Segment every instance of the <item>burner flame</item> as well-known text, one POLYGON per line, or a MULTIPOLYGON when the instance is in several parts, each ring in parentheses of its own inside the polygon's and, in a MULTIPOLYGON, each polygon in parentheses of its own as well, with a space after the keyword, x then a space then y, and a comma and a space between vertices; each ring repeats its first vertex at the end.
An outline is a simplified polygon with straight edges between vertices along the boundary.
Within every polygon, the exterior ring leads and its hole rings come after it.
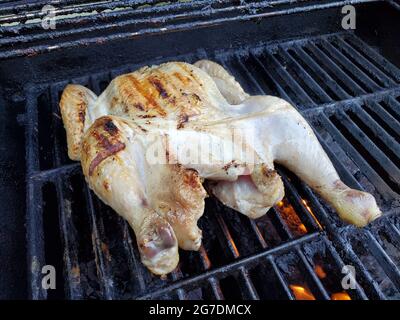
POLYGON ((290 285, 291 290, 292 290, 296 300, 316 300, 314 296, 309 290, 304 287, 297 285, 290 285))
POLYGON ((337 292, 339 293, 334 293, 331 295, 331 299, 334 300, 351 300, 350 295, 349 297, 348 293, 344 292, 337 292))

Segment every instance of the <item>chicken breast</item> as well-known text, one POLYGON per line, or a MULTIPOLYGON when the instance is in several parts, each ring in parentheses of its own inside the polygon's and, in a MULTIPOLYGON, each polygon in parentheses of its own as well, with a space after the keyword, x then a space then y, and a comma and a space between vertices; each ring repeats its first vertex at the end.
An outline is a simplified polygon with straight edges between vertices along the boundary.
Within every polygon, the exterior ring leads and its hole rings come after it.
POLYGON ((371 194, 348 188, 341 180, 308 124, 295 108, 280 98, 269 96, 249 96, 228 72, 215 62, 202 60, 193 65, 180 62, 172 62, 145 68, 115 78, 99 97, 85 87, 70 84, 65 89, 60 102, 61 111, 67 135, 69 157, 81 161, 84 175, 89 185, 99 197, 129 222, 135 232, 142 261, 153 273, 162 275, 171 272, 179 262, 178 247, 187 250, 198 250, 201 243, 201 231, 196 224, 203 213, 206 194, 202 184, 205 179, 210 180, 210 191, 225 204, 252 218, 260 217, 284 197, 283 181, 274 169, 274 163, 282 164, 299 176, 335 208, 341 219, 362 227, 382 214, 371 194))

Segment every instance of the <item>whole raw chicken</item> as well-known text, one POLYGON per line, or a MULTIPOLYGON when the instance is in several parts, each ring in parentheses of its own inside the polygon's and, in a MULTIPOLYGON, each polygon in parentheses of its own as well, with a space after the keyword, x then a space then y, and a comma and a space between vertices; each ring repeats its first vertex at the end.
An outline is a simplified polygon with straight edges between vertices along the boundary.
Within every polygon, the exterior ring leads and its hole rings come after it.
POLYGON ((226 70, 214 62, 202 60, 193 65, 180 62, 172 62, 145 68, 115 78, 99 97, 81 85, 67 85, 59 102, 67 137, 69 158, 80 160, 86 180, 97 195, 130 223, 135 233, 142 261, 153 273, 161 275, 171 272, 179 262, 178 247, 187 250, 199 250, 202 236, 196 222, 203 215, 206 192, 202 184, 205 179, 211 180, 210 187, 211 193, 226 205, 254 219, 263 215, 285 195, 281 178, 274 169, 274 162, 284 165, 310 186, 335 208, 341 219, 361 227, 382 215, 372 195, 348 187, 341 180, 307 122, 288 102, 274 96, 249 96, 226 70))

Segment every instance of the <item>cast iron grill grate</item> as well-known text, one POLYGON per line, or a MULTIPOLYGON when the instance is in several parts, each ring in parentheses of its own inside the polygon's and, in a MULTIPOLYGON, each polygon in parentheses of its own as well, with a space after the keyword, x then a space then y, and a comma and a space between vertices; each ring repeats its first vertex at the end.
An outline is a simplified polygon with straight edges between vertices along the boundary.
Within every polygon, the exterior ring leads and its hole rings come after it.
POLYGON ((203 233, 203 244, 199 252, 180 252, 181 261, 178 269, 165 279, 152 276, 140 262, 133 233, 125 222, 100 201, 87 187, 78 164, 67 160, 65 135, 58 107, 59 97, 66 84, 72 82, 88 86, 98 95, 115 76, 138 68, 134 66, 52 84, 36 86, 28 90, 26 117, 28 246, 31 271, 31 298, 48 298, 64 296, 72 299, 95 298, 229 299, 233 298, 256 299, 340 299, 400 298, 400 220, 396 215, 400 210, 399 196, 400 190, 400 71, 352 33, 338 33, 265 46, 207 54, 201 50, 192 55, 172 57, 146 63, 157 63, 170 60, 194 61, 206 57, 225 65, 249 93, 278 95, 292 102, 312 124, 322 144, 342 178, 348 185, 372 192, 385 216, 364 230, 346 225, 303 183, 285 169, 279 168, 285 184, 286 195, 284 200, 260 219, 252 221, 225 207, 213 199, 207 199, 205 213, 199 223, 203 233), (64 285, 48 293, 42 289, 39 266, 52 263, 65 271, 58 281, 64 285), (355 289, 344 290, 341 285, 344 265, 355 266, 357 284, 355 289))

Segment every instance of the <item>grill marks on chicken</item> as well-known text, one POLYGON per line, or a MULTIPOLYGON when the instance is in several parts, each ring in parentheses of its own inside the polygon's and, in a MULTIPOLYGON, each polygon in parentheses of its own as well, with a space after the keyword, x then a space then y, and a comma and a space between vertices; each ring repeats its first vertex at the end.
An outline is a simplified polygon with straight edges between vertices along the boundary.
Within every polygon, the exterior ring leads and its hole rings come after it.
POLYGON ((341 219, 362 227, 381 214, 371 194, 348 188, 340 179, 309 125, 290 104, 279 98, 268 96, 249 96, 229 73, 218 64, 202 60, 193 65, 175 62, 149 67, 115 78, 98 98, 90 90, 78 85, 70 85, 66 87, 60 102, 61 113, 67 134, 68 150, 71 159, 81 160, 84 175, 90 187, 105 202, 129 222, 135 232, 142 261, 154 274, 165 274, 171 272, 179 262, 178 247, 187 250, 199 250, 202 234, 196 223, 204 212, 204 200, 207 194, 202 184, 207 178, 210 192, 228 206, 252 218, 256 218, 263 215, 285 195, 282 179, 274 169, 274 162, 284 165, 308 184, 335 208, 341 219), (254 160, 240 153, 226 154, 223 149, 207 150, 207 162, 185 163, 178 151, 180 147, 189 152, 195 152, 202 140, 213 138, 219 145, 228 140, 232 148, 243 145, 255 155, 254 160), (149 152, 154 145, 159 145, 157 162, 149 162, 149 152), (240 143, 231 142, 235 130, 242 132, 240 143))

